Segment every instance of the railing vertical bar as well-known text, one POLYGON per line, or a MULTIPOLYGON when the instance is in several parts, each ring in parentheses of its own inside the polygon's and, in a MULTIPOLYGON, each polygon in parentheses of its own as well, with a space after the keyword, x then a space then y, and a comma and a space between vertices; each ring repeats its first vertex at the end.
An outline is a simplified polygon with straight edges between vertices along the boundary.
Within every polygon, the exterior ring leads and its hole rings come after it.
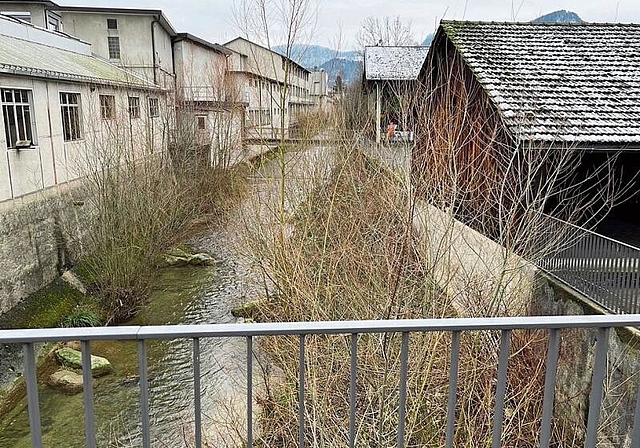
POLYGON ((194 386, 195 435, 195 444, 196 448, 202 448, 202 420, 201 397, 201 389, 200 350, 200 345, 199 338, 193 338, 193 364, 194 386))
POLYGON ((246 364, 247 372, 247 442, 246 447, 251 448, 253 445, 253 412, 252 408, 253 402, 253 366, 253 341, 252 336, 246 336, 247 348, 247 360, 246 364))
POLYGON ((25 378, 27 393, 28 410, 29 418, 31 442, 32 447, 37 448, 42 447, 42 437, 41 422, 38 395, 37 376, 35 357, 35 352, 33 343, 25 343, 23 347, 25 378))
POLYGON ((633 313, 638 313, 638 289, 640 289, 640 282, 637 280, 640 280, 640 272, 637 270, 640 266, 640 259, 636 258, 633 262, 634 266, 633 267, 633 313))
POLYGON ((81 342, 82 358, 83 394, 84 410, 85 438, 85 446, 88 448, 96 448, 95 423, 94 400, 93 393, 90 340, 84 340, 81 342))
POLYGON ((595 448, 597 440, 597 432, 603 395, 604 376, 606 368, 607 360, 608 340, 610 328, 599 328, 598 331, 596 346, 596 354, 593 367, 592 385, 589 400, 590 405, 589 410, 587 426, 587 433, 586 437, 585 448, 595 448))
POLYGON ((299 433, 299 447, 302 448, 305 446, 305 430, 304 426, 305 420, 304 416, 305 410, 305 338, 305 334, 300 334, 299 343, 299 411, 298 415, 299 433))
POLYGON ((446 440, 446 448, 453 448, 455 431, 456 402, 458 378, 460 345, 461 331, 454 331, 452 334, 452 341, 451 356, 449 378, 447 413, 446 440))
POLYGON ((632 442, 631 446, 636 447, 640 446, 640 382, 637 382, 636 404, 635 409, 632 438, 632 442))
POLYGON ((397 444, 398 448, 404 448, 405 428, 406 407, 407 389, 408 363, 408 356, 409 336, 408 332, 402 332, 401 358, 399 388, 399 419, 397 439, 397 444))
POLYGON ((146 342, 143 338, 138 341, 139 380, 140 386, 140 404, 142 433, 142 444, 143 448, 150 448, 150 428, 149 407, 148 382, 147 359, 147 353, 146 342))
POLYGON ((624 313, 630 313, 631 308, 630 303, 630 276, 629 274, 630 270, 631 252, 627 247, 623 248, 622 267, 621 271, 622 283, 622 293, 624 308, 624 313))
POLYGON ((356 402, 357 358, 357 349, 358 333, 351 333, 351 346, 350 385, 350 400, 349 407, 350 405, 349 426, 349 447, 354 448, 356 440, 356 402))
POLYGON ((493 429, 492 448, 500 448, 503 423, 504 407, 507 379, 507 373, 509 354, 509 350, 511 330, 502 330, 501 335, 498 374, 498 380, 496 388, 495 400, 496 402, 494 416, 493 429))
POLYGON ((549 344, 547 356, 545 382, 543 404, 543 414, 540 439, 540 448, 549 448, 551 429, 551 423, 553 411, 555 386, 557 370, 557 366, 559 350, 559 329, 550 329, 549 344))

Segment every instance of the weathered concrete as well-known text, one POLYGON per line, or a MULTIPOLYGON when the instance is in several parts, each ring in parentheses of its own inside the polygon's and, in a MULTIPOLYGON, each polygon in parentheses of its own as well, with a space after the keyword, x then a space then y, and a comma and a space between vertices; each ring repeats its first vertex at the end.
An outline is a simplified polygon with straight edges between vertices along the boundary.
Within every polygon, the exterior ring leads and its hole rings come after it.
POLYGON ((86 219, 86 207, 82 191, 79 187, 73 188, 55 188, 0 204, 0 313, 6 312, 27 296, 43 287, 65 271, 71 261, 82 253, 81 239, 85 233, 83 223, 86 219))

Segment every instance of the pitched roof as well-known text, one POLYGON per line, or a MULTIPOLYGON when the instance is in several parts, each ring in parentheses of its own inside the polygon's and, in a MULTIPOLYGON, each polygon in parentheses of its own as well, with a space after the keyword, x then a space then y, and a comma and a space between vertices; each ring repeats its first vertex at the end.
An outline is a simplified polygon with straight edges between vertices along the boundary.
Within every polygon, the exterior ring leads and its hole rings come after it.
POLYGON ((195 43, 219 53, 226 55, 232 54, 232 51, 219 44, 210 42, 189 33, 177 33, 172 42, 179 42, 185 40, 195 43))
POLYGON ((430 47, 416 46, 365 46, 364 63, 365 79, 370 80, 416 80, 418 77, 423 66, 430 47))
POLYGON ((507 126, 515 137, 522 140, 584 144, 640 143, 640 25, 599 24, 490 23, 441 21, 441 30, 453 43, 472 71, 499 109, 507 126))
POLYGON ((98 57, 66 50, 5 35, 0 35, 0 73, 12 74, 56 79, 69 81, 142 88, 159 88, 140 76, 124 70, 98 57))

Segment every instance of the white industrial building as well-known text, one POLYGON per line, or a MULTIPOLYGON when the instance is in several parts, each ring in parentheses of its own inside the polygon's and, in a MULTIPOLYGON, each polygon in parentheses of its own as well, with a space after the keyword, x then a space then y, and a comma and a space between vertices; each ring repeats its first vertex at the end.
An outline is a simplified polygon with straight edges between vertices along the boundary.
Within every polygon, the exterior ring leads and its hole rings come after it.
POLYGON ((135 73, 127 71, 93 55, 89 44, 58 32, 45 29, 5 16, 0 16, 0 106, 3 114, 0 123, 0 147, 5 151, 5 157, 0 158, 0 201, 9 200, 74 180, 86 173, 95 159, 92 155, 99 151, 114 138, 120 143, 126 141, 134 155, 165 146, 166 106, 165 91, 135 73))

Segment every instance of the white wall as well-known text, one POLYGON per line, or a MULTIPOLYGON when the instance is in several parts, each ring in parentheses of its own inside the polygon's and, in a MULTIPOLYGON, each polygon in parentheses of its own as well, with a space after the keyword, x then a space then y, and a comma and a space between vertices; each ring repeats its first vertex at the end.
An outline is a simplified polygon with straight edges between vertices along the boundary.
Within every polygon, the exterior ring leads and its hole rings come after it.
POLYGON ((31 110, 36 124, 37 145, 32 148, 18 150, 7 149, 4 120, 0 118, 0 201, 6 201, 71 181, 85 175, 89 166, 96 166, 95 154, 106 149, 111 144, 125 145, 131 147, 133 155, 141 155, 153 146, 154 150, 163 149, 166 143, 166 130, 168 110, 165 98, 160 96, 161 116, 153 119, 148 117, 148 97, 155 94, 143 91, 88 86, 81 84, 46 81, 33 78, 0 76, 0 86, 6 88, 17 88, 31 90, 33 98, 31 110), (64 143, 60 101, 60 92, 81 93, 82 139, 64 143), (116 99, 116 119, 104 120, 100 117, 99 94, 115 95, 116 99), (140 97, 141 118, 129 120, 128 95, 140 97), (153 138, 153 145, 148 142, 153 138))
POLYGON ((121 59, 117 60, 112 59, 111 61, 142 75, 147 79, 153 81, 154 77, 153 62, 152 23, 155 44, 156 62, 160 67, 156 71, 156 82, 163 87, 172 87, 173 59, 171 37, 152 15, 132 14, 112 14, 92 12, 62 12, 65 32, 91 43, 93 53, 109 60, 108 41, 108 36, 119 36, 121 59), (117 19, 118 30, 107 30, 107 19, 117 19))

